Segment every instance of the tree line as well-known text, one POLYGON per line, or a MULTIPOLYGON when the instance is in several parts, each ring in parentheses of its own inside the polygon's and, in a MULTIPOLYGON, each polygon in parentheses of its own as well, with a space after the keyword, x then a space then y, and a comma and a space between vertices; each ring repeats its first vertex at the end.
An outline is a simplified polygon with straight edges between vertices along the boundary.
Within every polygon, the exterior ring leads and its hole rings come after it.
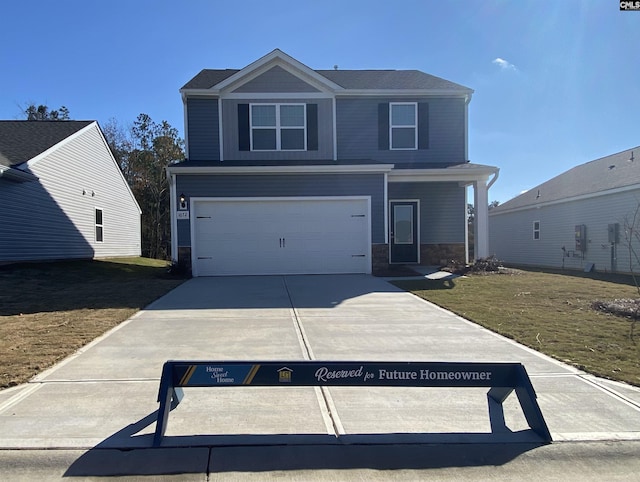
MULTIPOLYGON (((124 126, 115 119, 110 119, 101 129, 114 156, 142 211, 141 228, 142 241, 141 250, 144 257, 160 259, 171 259, 170 205, 169 183, 166 174, 166 167, 175 162, 184 159, 184 141, 179 137, 178 130, 170 125, 167 121, 155 122, 148 114, 140 113, 130 126, 124 126)), ((51 120, 70 120, 69 110, 63 106, 53 111, 48 106, 31 104, 23 109, 25 118, 32 121, 51 120)))

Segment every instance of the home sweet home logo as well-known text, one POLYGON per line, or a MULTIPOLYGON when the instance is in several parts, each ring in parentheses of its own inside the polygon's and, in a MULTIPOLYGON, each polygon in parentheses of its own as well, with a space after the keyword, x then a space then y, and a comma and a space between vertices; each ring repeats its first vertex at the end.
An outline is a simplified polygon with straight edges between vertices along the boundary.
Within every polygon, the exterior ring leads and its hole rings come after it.
POLYGON ((620 10, 621 11, 640 11, 640 0, 622 0, 619 2, 620 10))

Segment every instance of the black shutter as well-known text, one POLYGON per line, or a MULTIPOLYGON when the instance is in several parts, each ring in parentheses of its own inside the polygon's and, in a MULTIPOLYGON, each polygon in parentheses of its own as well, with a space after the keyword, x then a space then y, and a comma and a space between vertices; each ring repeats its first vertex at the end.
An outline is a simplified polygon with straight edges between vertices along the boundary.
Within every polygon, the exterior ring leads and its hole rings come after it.
POLYGON ((249 104, 238 104, 238 139, 239 145, 238 147, 240 151, 250 151, 250 134, 249 111, 249 104))
POLYGON ((429 103, 418 103, 418 149, 429 149, 429 103))
POLYGON ((307 128, 307 151, 318 151, 318 104, 306 104, 307 128))
POLYGON ((379 150, 389 150, 389 103, 382 103, 378 105, 378 146, 379 150))

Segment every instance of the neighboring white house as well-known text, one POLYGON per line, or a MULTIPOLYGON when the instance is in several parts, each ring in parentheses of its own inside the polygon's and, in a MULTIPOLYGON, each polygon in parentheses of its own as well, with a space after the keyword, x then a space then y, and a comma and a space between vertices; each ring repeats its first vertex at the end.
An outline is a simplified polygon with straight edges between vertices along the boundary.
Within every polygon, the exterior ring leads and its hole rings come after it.
MULTIPOLYGON (((628 226, 633 225, 635 215, 636 230, 640 225, 640 146, 577 166, 489 211, 490 251, 503 261, 510 264, 614 272, 638 271, 639 267, 634 255, 629 254, 629 234, 628 226)), ((640 249, 640 240, 636 239, 635 249, 640 249)))
POLYGON ((141 210, 119 168, 96 121, 0 121, 0 263, 20 261, 139 256, 141 252, 141 210))

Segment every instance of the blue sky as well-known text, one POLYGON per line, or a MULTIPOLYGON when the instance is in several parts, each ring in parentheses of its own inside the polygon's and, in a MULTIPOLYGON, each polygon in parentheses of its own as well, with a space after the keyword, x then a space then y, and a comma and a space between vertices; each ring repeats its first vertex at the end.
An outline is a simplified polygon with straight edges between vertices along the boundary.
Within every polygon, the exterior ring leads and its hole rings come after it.
POLYGON ((166 120, 183 133, 183 111, 178 89, 203 68, 241 68, 278 47, 311 68, 329 69, 336 65, 344 69, 375 68, 418 69, 475 89, 469 112, 469 157, 472 162, 498 166, 502 171, 488 198, 502 202, 576 165, 640 145, 640 12, 620 12, 618 0, 367 0, 296 0, 292 1, 146 0, 12 0, 2 3, 2 27, 0 31, 0 119, 20 119, 21 107, 33 102, 55 108, 66 105, 74 119, 97 119, 102 125, 112 118, 127 126, 143 111, 157 121, 166 120))

